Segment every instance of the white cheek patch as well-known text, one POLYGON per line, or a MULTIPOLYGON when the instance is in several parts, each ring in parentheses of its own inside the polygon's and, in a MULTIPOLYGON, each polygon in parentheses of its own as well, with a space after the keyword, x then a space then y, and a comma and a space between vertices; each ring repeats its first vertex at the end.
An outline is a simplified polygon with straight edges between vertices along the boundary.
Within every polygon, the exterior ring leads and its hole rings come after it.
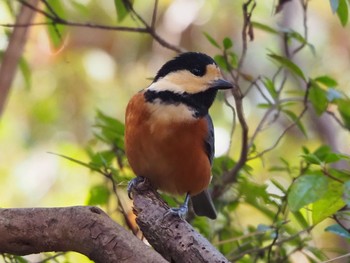
POLYGON ((147 89, 147 90, 158 91, 169 91, 180 94, 183 93, 184 93, 184 88, 164 78, 163 78, 161 79, 160 79, 156 82, 152 83, 147 89))

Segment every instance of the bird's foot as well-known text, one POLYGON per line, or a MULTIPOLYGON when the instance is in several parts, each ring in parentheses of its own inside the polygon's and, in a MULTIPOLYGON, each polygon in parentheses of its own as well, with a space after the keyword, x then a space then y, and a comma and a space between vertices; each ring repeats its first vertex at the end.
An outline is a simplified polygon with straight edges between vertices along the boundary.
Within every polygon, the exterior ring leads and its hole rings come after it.
POLYGON ((191 195, 187 194, 184 203, 178 208, 171 208, 165 213, 165 217, 166 216, 170 214, 172 215, 176 215, 178 216, 182 219, 186 219, 185 218, 188 212, 188 205, 190 196, 191 195))
POLYGON ((165 216, 172 215, 174 215, 180 217, 181 219, 185 219, 186 216, 188 212, 188 208, 186 204, 186 206, 182 205, 178 208, 170 208, 165 214, 165 216))
POLYGON ((129 181, 127 188, 128 197, 131 199, 133 199, 131 195, 132 189, 133 188, 139 183, 144 182, 145 178, 140 176, 138 176, 133 179, 129 181))

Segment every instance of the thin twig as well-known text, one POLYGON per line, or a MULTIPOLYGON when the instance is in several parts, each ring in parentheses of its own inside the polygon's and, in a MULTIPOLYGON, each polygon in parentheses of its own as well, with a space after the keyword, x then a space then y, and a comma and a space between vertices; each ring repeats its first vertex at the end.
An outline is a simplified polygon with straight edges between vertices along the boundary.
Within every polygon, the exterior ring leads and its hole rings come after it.
MULTIPOLYGON (((251 19, 252 13, 256 6, 256 4, 255 0, 248 0, 248 1, 244 3, 242 7, 243 9, 243 26, 241 34, 242 38, 242 49, 240 58, 238 62, 237 71, 239 73, 241 69, 246 56, 248 46, 247 37, 248 33, 250 35, 251 39, 253 38, 252 34, 252 30, 251 19), (248 9, 252 2, 254 3, 249 11, 248 9)), ((240 74, 236 74, 235 81, 238 82, 240 74)))
POLYGON ((47 1, 48 0, 41 0, 44 4, 46 7, 55 18, 57 19, 61 18, 59 16, 53 8, 47 1))
POLYGON ((322 263, 337 262, 339 261, 337 260, 343 259, 349 257, 350 257, 350 253, 349 253, 336 257, 335 258, 320 262, 322 263))
POLYGON ((157 19, 158 3, 158 0, 155 0, 154 5, 153 11, 151 24, 151 28, 153 29, 155 28, 155 24, 157 19))
POLYGON ((131 27, 115 26, 98 24, 88 23, 84 23, 69 21, 61 17, 57 14, 46 0, 42 0, 50 11, 54 14, 49 13, 30 4, 24 0, 17 0, 23 5, 46 17, 52 21, 46 22, 33 23, 23 24, 0 24, 0 26, 5 27, 29 27, 33 26, 54 25, 64 25, 74 27, 81 27, 94 28, 98 29, 120 31, 129 32, 146 33, 152 36, 160 45, 164 47, 172 50, 178 53, 184 52, 184 49, 169 43, 158 35, 153 27, 148 24, 132 7, 131 5, 127 7, 130 9, 130 10, 144 26, 144 28, 136 27, 131 27))
POLYGON ((31 9, 36 12, 41 14, 48 18, 49 18, 53 20, 57 20, 60 18, 57 18, 49 13, 36 7, 37 6, 32 5, 26 1, 24 0, 16 0, 19 2, 23 5, 31 9))
POLYGON ((326 113, 330 115, 342 128, 347 129, 348 129, 345 125, 335 114, 335 113, 329 110, 327 110, 326 113))
POLYGON ((305 41, 298 47, 293 51, 293 55, 297 54, 297 53, 305 47, 308 41, 308 30, 307 21, 307 17, 308 1, 310 0, 300 0, 301 6, 302 4, 303 12, 303 21, 304 35, 304 39, 305 41))

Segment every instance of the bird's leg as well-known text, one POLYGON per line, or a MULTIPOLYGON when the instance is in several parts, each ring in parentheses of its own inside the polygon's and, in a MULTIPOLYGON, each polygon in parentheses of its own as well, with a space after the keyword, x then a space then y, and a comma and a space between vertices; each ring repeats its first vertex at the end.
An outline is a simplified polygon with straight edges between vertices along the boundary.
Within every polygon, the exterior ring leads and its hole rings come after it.
POLYGON ((140 176, 136 176, 135 178, 129 181, 127 188, 128 197, 131 199, 132 199, 131 192, 133 187, 139 183, 144 181, 145 179, 144 177, 140 176))
POLYGON ((177 215, 181 218, 184 219, 188 212, 188 205, 190 197, 189 193, 187 193, 185 199, 184 203, 178 208, 171 208, 166 212, 165 216, 169 214, 172 214, 177 215))

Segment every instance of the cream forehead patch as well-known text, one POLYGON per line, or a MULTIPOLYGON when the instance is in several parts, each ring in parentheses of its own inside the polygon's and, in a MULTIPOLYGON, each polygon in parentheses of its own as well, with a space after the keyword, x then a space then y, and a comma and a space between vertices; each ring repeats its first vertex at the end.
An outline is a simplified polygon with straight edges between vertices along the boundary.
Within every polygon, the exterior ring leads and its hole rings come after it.
POLYGON ((204 91, 209 88, 211 83, 216 80, 222 77, 220 70, 215 64, 207 65, 205 75, 201 76, 196 76, 187 70, 182 70, 171 73, 160 79, 156 82, 152 83, 147 89, 158 91, 171 91, 177 93, 184 93, 182 92, 192 93, 192 94, 204 91))

